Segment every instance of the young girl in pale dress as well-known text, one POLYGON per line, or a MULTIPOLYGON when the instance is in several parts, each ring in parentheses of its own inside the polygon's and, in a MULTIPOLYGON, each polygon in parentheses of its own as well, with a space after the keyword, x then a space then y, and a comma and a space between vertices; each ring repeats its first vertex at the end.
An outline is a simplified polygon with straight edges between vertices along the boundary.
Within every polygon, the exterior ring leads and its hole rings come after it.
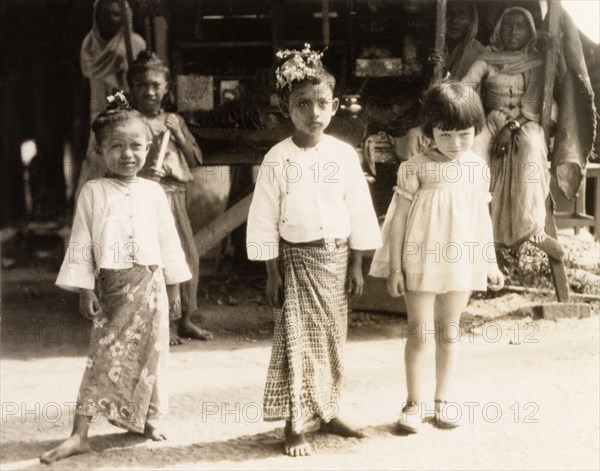
POLYGON ((423 133, 434 141, 434 146, 402 163, 399 168, 397 186, 382 229, 384 246, 376 252, 371 269, 371 276, 387 277, 388 292, 395 297, 405 294, 409 326, 405 351, 406 378, 408 394, 399 421, 400 427, 411 433, 418 431, 423 417, 426 396, 422 390, 423 364, 432 319, 435 327, 436 365, 435 418, 441 427, 455 427, 458 423, 454 416, 450 421, 444 410, 452 396, 450 385, 456 366, 458 341, 450 333, 455 331, 472 290, 500 289, 503 285, 503 277, 496 264, 492 227, 488 209, 489 195, 489 170, 483 159, 471 151, 475 137, 485 122, 480 98, 469 88, 458 83, 443 83, 435 86, 425 95, 421 116, 423 133))

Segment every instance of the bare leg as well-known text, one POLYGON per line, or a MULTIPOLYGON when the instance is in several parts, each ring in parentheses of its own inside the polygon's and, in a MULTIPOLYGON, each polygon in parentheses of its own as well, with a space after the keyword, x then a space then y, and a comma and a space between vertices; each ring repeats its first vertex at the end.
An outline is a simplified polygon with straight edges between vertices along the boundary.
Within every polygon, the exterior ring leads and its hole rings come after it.
POLYGON ((427 336, 433 332, 431 321, 433 317, 435 297, 435 293, 423 292, 414 292, 408 291, 405 296, 408 316, 408 321, 407 336, 405 350, 405 361, 407 392, 407 402, 411 402, 420 405, 423 398, 421 389, 423 381, 423 365, 425 357, 427 336))
POLYGON ((308 456, 312 453, 312 449, 310 445, 306 440, 305 434, 301 433, 296 434, 292 432, 291 422, 287 420, 284 428, 285 442, 284 446, 285 448, 285 454, 292 457, 308 456))
POLYGON ((436 295, 434 317, 436 328, 436 388, 435 399, 444 400, 448 400, 449 396, 450 386, 452 380, 456 369, 460 336, 460 329, 459 325, 460 317, 466 306, 470 295, 468 292, 450 292, 436 295))
POLYGON ((87 436, 91 417, 75 414, 73 429, 71 436, 66 440, 56 447, 42 454, 40 458, 40 462, 47 464, 54 462, 73 455, 85 453, 91 451, 91 447, 87 436))
MULTIPOLYGON (((405 362, 407 393, 407 398, 403 405, 398 424, 402 432, 415 433, 422 427, 422 413, 423 397, 422 390, 424 363, 427 346, 427 337, 433 334, 433 326, 432 322, 435 298, 435 293, 408 291, 405 296, 408 316, 408 325, 405 352, 405 362)), ((429 344, 433 343, 430 339, 429 344)))
POLYGON ((170 346, 175 346, 183 344, 184 340, 179 337, 178 333, 180 319, 176 319, 174 320, 170 320, 169 325, 169 342, 170 346))
POLYGON ((209 340, 213 338, 212 332, 206 330, 201 328, 193 323, 190 318, 190 311, 183 311, 181 319, 179 321, 179 335, 184 337, 189 338, 200 340, 209 340))

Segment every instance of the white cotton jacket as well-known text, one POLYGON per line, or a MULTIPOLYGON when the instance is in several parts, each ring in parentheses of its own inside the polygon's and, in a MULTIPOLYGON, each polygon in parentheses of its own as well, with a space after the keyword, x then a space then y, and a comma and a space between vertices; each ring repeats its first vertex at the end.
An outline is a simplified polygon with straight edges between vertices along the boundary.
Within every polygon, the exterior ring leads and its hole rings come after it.
POLYGON ((114 269, 132 268, 134 264, 143 265, 157 265, 163 268, 166 284, 175 284, 189 280, 192 276, 187 264, 166 195, 158 183, 140 177, 128 183, 112 178, 102 178, 89 181, 84 185, 79 196, 69 244, 55 285, 74 292, 80 288, 94 289, 96 272, 101 268, 114 269))
POLYGON ((247 228, 247 247, 248 257, 253 260, 268 260, 279 257, 279 242, 281 238, 293 243, 307 242, 322 239, 348 239, 349 247, 356 250, 370 250, 381 246, 381 236, 369 189, 356 152, 350 145, 332 136, 324 135, 321 141, 314 148, 302 149, 295 145, 290 137, 277 144, 266 154, 257 177, 255 189, 249 213, 247 228))

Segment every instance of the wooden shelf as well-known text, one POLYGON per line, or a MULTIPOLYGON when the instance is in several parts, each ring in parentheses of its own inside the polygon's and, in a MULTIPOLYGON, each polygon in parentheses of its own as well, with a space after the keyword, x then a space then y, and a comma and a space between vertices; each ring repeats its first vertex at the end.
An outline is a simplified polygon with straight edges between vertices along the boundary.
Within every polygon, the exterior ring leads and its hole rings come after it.
MULTIPOLYGON (((269 41, 223 41, 215 42, 213 41, 191 40, 185 41, 175 41, 173 44, 174 47, 184 49, 202 49, 206 50, 213 49, 240 48, 269 47, 269 48, 274 47, 273 42, 269 41)), ((316 47, 322 45, 322 39, 316 40, 306 40, 285 41, 285 47, 294 47, 303 46, 305 42, 309 42, 316 47)), ((349 43, 346 41, 339 40, 337 41, 332 41, 330 46, 345 46, 349 43)))
POLYGON ((292 125, 282 125, 275 128, 253 129, 219 128, 213 127, 209 128, 201 127, 188 123, 190 129, 197 138, 209 141, 226 142, 250 142, 260 144, 272 145, 289 136, 293 131, 292 125))
MULTIPOLYGON (((203 152, 204 165, 208 166, 221 165, 260 165, 267 151, 275 144, 292 135, 293 128, 290 122, 283 122, 278 126, 273 128, 253 129, 220 128, 214 127, 202 127, 188 121, 188 125, 203 152)), ((364 132, 365 123, 360 119, 348 117, 334 116, 327 133, 342 139, 355 147, 359 146, 364 132)))
POLYGON ((175 41, 172 46, 184 49, 212 49, 235 48, 269 47, 273 46, 271 41, 232 41, 210 42, 204 42, 200 40, 195 41, 191 41, 175 41))

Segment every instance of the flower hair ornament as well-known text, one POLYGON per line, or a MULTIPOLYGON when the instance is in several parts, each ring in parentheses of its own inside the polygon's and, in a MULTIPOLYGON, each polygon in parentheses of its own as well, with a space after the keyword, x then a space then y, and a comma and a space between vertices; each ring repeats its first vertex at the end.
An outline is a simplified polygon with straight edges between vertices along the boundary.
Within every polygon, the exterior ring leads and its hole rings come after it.
POLYGON ((293 83, 302 81, 308 78, 312 78, 316 76, 318 70, 324 68, 321 61, 324 51, 312 51, 310 44, 305 43, 303 50, 281 50, 276 53, 276 57, 281 61, 280 66, 275 70, 276 82, 276 88, 284 90, 287 86, 291 92, 293 83))
POLYGON ((122 90, 115 93, 115 94, 107 96, 107 102, 106 109, 107 111, 131 109, 131 108, 122 90))

